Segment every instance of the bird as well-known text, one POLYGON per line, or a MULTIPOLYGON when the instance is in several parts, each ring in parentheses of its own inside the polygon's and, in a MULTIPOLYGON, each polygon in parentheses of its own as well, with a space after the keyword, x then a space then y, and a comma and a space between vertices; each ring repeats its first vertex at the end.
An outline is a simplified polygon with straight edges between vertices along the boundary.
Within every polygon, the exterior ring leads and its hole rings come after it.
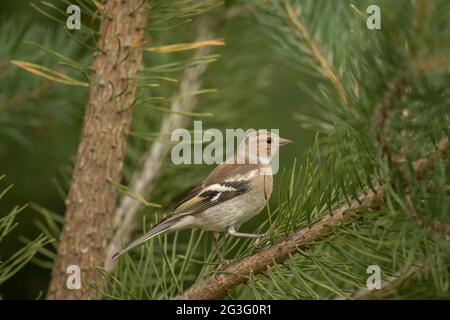
POLYGON ((159 235, 185 229, 202 229, 212 232, 216 253, 220 261, 219 266, 227 263, 220 249, 218 241, 221 232, 225 232, 229 235, 236 237, 253 238, 257 241, 267 234, 243 233, 238 231, 239 226, 261 212, 269 200, 273 187, 273 177, 271 161, 280 148, 293 143, 292 141, 282 138, 272 131, 264 130, 257 130, 249 133, 239 145, 235 154, 216 167, 199 186, 195 187, 175 208, 170 214, 155 225, 147 232, 126 246, 120 251, 113 255, 111 259, 116 259, 126 252, 150 239, 159 235))

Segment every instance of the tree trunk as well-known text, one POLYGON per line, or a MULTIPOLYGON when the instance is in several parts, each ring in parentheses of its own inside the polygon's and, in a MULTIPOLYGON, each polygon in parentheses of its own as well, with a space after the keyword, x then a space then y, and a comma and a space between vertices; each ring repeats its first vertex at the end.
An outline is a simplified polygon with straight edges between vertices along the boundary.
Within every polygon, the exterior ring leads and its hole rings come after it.
POLYGON ((137 86, 136 77, 141 66, 144 29, 147 19, 147 7, 143 0, 129 0, 125 1, 107 0, 103 4, 98 50, 92 61, 92 78, 89 99, 85 112, 84 123, 74 169, 71 186, 66 203, 67 207, 64 225, 58 246, 58 253, 53 270, 48 295, 48 299, 86 299, 99 297, 99 290, 89 290, 94 287, 103 288, 101 276, 96 268, 104 263, 106 245, 111 235, 112 215, 116 208, 117 195, 111 181, 120 181, 124 158, 126 142, 131 118, 131 107, 135 98, 137 86), (70 273, 65 273, 70 265, 80 266, 82 289, 68 289, 66 283, 70 273))

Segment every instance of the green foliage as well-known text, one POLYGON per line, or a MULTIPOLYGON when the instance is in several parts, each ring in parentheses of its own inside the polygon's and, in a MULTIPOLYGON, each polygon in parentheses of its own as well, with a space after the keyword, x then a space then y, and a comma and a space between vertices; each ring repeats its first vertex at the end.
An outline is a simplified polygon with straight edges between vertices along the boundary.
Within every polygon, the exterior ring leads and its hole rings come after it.
MULTIPOLYGON (((40 235, 34 240, 29 242, 19 250, 9 257, 5 257, 0 250, 0 286, 20 270, 33 258, 40 248, 46 245, 49 241, 44 235, 40 235)), ((17 226, 17 222, 15 222, 17 216, 25 207, 16 206, 8 213, 0 218, 0 245, 6 236, 17 226)), ((4 189, 0 194, 0 201, 4 197, 7 192, 13 187, 11 185, 4 189)), ((5 176, 0 176, 0 182, 4 177, 5 176)))
MULTIPOLYGON (((448 291, 448 240, 429 230, 423 230, 410 216, 405 197, 407 191, 414 200, 416 208, 427 220, 437 218, 441 223, 449 224, 448 196, 445 185, 450 181, 448 161, 436 159, 436 169, 421 181, 414 180, 404 188, 400 177, 387 168, 383 155, 379 154, 373 131, 375 113, 397 77, 406 77, 408 85, 406 96, 395 102, 394 110, 388 115, 386 132, 391 150, 404 153, 408 162, 427 156, 444 136, 448 135, 449 123, 449 88, 444 84, 448 79, 448 65, 435 65, 436 69, 420 68, 421 63, 436 56, 448 55, 450 47, 436 49, 428 45, 434 39, 448 38, 447 34, 438 31, 434 24, 442 22, 442 10, 448 5, 443 2, 431 2, 428 7, 422 2, 376 2, 381 6, 383 32, 368 30, 358 13, 364 12, 367 4, 359 2, 356 6, 344 1, 333 5, 340 15, 335 18, 327 8, 331 2, 310 1, 292 2, 274 2, 270 16, 264 15, 259 18, 272 25, 281 25, 289 20, 283 3, 292 7, 310 35, 310 40, 316 43, 337 75, 349 101, 340 100, 338 88, 331 80, 326 87, 320 85, 315 89, 307 88, 314 95, 321 109, 321 117, 306 124, 329 137, 321 140, 318 157, 313 160, 320 167, 331 167, 332 172, 314 192, 319 198, 311 202, 315 205, 303 213, 322 211, 319 200, 334 205, 355 197, 364 187, 379 181, 385 181, 397 187, 385 187, 386 199, 385 207, 375 214, 367 212, 360 220, 341 230, 335 235, 290 260, 287 265, 272 270, 264 277, 257 277, 249 286, 256 297, 288 298, 331 298, 337 295, 351 298, 365 284, 365 268, 373 263, 380 266, 386 276, 394 276, 400 280, 413 265, 425 265, 431 269, 424 278, 431 281, 414 282, 416 289, 424 285, 420 292, 433 292, 437 298, 448 291), (331 48, 324 35, 332 27, 342 34, 331 48), (426 190, 427 180, 438 184, 436 193, 426 190), (338 20, 345 16, 346 29, 338 20), (322 18, 309 23, 320 12, 322 18), (420 20, 421 15, 425 15, 427 20, 420 20), (286 287, 291 284, 287 297, 286 287)), ((303 64, 314 64, 314 57, 305 53, 301 43, 296 47, 282 48, 283 54, 299 58, 303 64)), ((279 41, 294 42, 295 26, 291 26, 274 35, 279 41)), ((409 297, 407 290, 402 291, 395 294, 396 298, 409 297)), ((298 118, 303 122, 309 121, 310 117, 304 115, 298 118)), ((322 68, 315 73, 319 76, 324 73, 322 68)), ((266 28, 268 33, 275 28, 266 28)))
POLYGON ((58 85, 44 78, 34 76, 21 70, 9 62, 13 59, 18 60, 27 59, 37 64, 44 65, 53 61, 53 65, 60 65, 55 69, 71 71, 71 68, 64 67, 69 65, 69 55, 77 60, 77 66, 86 62, 87 56, 81 53, 77 46, 68 41, 66 33, 61 29, 54 30, 37 24, 31 28, 26 18, 20 20, 2 17, 0 21, 2 28, 0 35, 0 41, 2 45, 0 51, 0 133, 1 145, 0 152, 5 154, 7 145, 13 141, 29 148, 31 148, 30 133, 55 122, 62 124, 70 124, 80 117, 85 96, 85 91, 58 85), (62 53, 56 53, 53 48, 63 48, 62 53), (52 57, 57 59, 52 61, 52 57))
MULTIPOLYGON (((196 59, 193 51, 167 52, 145 51, 137 98, 133 106, 133 119, 123 181, 113 182, 123 195, 130 194, 144 205, 143 231, 158 221, 185 191, 200 182, 210 168, 195 166, 175 166, 167 161, 156 189, 148 200, 134 193, 128 186, 145 153, 159 134, 160 124, 180 90, 180 79, 186 70, 200 64, 209 65, 201 89, 190 94, 198 95, 196 110, 186 115, 193 119, 202 119, 204 127, 250 127, 268 123, 279 114, 286 114, 284 121, 293 115, 280 104, 271 105, 269 92, 276 90, 281 62, 291 77, 282 78, 282 86, 298 84, 296 91, 309 97, 298 101, 299 110, 295 110, 295 125, 312 131, 317 137, 306 155, 276 177, 276 190, 268 207, 248 228, 255 232, 265 231, 273 224, 274 230, 261 244, 267 245, 310 225, 325 215, 378 184, 383 183, 385 202, 379 209, 360 213, 359 218, 342 227, 331 236, 301 250, 284 263, 274 266, 262 275, 252 275, 248 283, 233 290, 226 298, 239 299, 295 299, 378 298, 374 293, 364 293, 368 265, 379 265, 390 289, 379 298, 448 298, 450 282, 448 240, 429 228, 425 228, 411 217, 410 196, 414 210, 427 219, 450 224, 448 187, 450 179, 450 161, 434 157, 433 169, 418 181, 412 173, 412 161, 428 156, 449 132, 450 102, 449 74, 450 38, 449 1, 333 1, 321 0, 283 1, 231 1, 223 8, 220 1, 173 1, 151 2, 146 48, 197 41, 203 12, 214 22, 207 22, 214 38, 224 36, 227 45, 196 59), (390 150, 405 157, 402 166, 410 178, 407 182, 386 160, 375 137, 376 116, 395 80, 405 78, 406 90, 386 116, 384 134, 390 150), (366 25, 366 9, 369 4, 379 4, 382 14, 382 30, 367 30, 366 25), (251 15, 229 20, 228 14, 232 9, 246 15, 246 6, 251 6, 251 15), (155 209, 150 203, 162 204, 165 209, 155 209), (262 43, 272 51, 262 50, 262 43)), ((9 64, 9 59, 21 60, 63 73, 71 79, 85 83, 91 82, 88 58, 95 50, 100 13, 93 2, 74 1, 82 7, 83 27, 80 34, 65 30, 46 33, 43 28, 21 26, 14 20, 2 21, 0 61, 0 136, 27 144, 26 128, 39 126, 49 116, 59 121, 69 121, 78 115, 86 99, 84 88, 63 86, 28 74, 9 64), (28 95, 44 83, 55 89, 28 95), (26 39, 39 45, 22 45, 26 39)), ((208 232, 186 231, 156 238, 123 256, 113 274, 99 269, 108 285, 103 292, 105 299, 168 299, 214 272, 218 264, 208 232)), ((42 267, 50 267, 55 255, 54 242, 43 248, 46 238, 56 238, 63 218, 58 214, 33 203, 42 218, 36 221, 44 237, 0 266, 0 280, 11 276, 38 251, 46 258, 33 260, 42 267)), ((227 258, 240 259, 256 251, 251 240, 224 237, 220 241, 227 258)), ((49 18, 64 25, 64 9, 42 1, 35 8, 49 18)), ((0 220, 0 230, 10 230, 16 210, 0 220)), ((68 168, 59 191, 63 199, 70 176, 68 168)), ((303 140, 303 135, 292 139, 303 140)))
MULTIPOLYGON (((320 134, 305 163, 295 166, 280 179, 283 186, 279 190, 279 206, 268 211, 257 231, 266 230, 270 222, 278 224, 268 240, 275 241, 300 228, 307 228, 311 223, 377 183, 384 183, 385 203, 379 210, 362 213, 360 218, 341 228, 333 236, 316 243, 307 250, 301 250, 284 264, 275 266, 262 275, 252 276, 247 286, 240 286, 230 294, 229 298, 294 299, 371 298, 370 293, 360 294, 368 276, 366 270, 369 265, 380 265, 383 279, 388 279, 393 289, 382 298, 427 298, 448 297, 449 285, 448 240, 412 220, 406 198, 408 194, 412 197, 416 210, 427 219, 435 219, 446 224, 450 223, 448 194, 449 162, 436 157, 433 171, 420 181, 414 180, 404 187, 402 177, 389 168, 374 136, 375 115, 396 78, 407 78, 407 93, 394 102, 394 108, 388 115, 386 132, 389 148, 405 155, 407 169, 413 161, 427 156, 449 131, 449 114, 448 61, 444 59, 450 52, 448 31, 448 4, 444 2, 376 1, 382 12, 382 31, 368 30, 365 25, 365 9, 370 2, 292 1, 270 1, 259 5, 256 16, 266 38, 284 63, 300 73, 300 89, 312 95, 319 116, 311 117, 310 113, 299 115, 300 123, 320 134), (424 267, 427 271, 410 281, 412 269, 424 267), (436 186, 433 193, 426 188, 431 181, 436 186), (304 27, 299 36, 298 21, 304 27), (310 81, 311 77, 322 80, 318 82, 310 81), (326 65, 318 63, 324 57, 326 65)), ((122 261, 109 288, 110 298, 169 298, 213 272, 216 260, 208 238, 197 232, 192 232, 186 248, 183 233, 152 240, 143 248, 122 261), (135 279, 141 274, 152 274, 146 279, 135 279), (140 257, 137 264, 131 257, 140 257)), ((247 256, 254 250, 249 240, 228 239, 220 241, 227 255, 236 259, 247 256)))

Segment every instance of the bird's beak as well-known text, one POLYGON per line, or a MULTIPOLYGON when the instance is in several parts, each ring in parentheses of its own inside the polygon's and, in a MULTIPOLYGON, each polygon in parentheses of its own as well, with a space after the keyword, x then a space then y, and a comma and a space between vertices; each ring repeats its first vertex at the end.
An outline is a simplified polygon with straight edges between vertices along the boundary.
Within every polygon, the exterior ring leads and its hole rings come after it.
POLYGON ((279 145, 280 147, 292 144, 295 142, 286 139, 280 138, 279 141, 279 145))

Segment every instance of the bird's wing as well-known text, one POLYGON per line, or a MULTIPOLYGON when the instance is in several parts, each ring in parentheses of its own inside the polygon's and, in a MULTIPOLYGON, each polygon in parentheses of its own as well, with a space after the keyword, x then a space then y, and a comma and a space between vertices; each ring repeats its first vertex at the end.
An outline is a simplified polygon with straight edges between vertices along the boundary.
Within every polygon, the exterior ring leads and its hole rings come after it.
POLYGON ((172 219, 189 214, 194 214, 205 210, 231 199, 248 191, 250 187, 250 179, 256 175, 259 171, 258 165, 241 164, 243 165, 222 164, 213 171, 202 184, 191 191, 181 202, 167 219, 172 219))
POLYGON ((157 235, 168 231, 176 222, 180 218, 186 215, 197 213, 217 205, 244 193, 248 191, 250 187, 250 180, 257 174, 259 174, 259 168, 255 165, 244 164, 240 165, 227 164, 223 164, 214 169, 202 184, 191 191, 181 202, 171 214, 151 229, 150 231, 131 243, 121 251, 115 254, 112 259, 115 259, 124 253, 140 244, 157 235))

